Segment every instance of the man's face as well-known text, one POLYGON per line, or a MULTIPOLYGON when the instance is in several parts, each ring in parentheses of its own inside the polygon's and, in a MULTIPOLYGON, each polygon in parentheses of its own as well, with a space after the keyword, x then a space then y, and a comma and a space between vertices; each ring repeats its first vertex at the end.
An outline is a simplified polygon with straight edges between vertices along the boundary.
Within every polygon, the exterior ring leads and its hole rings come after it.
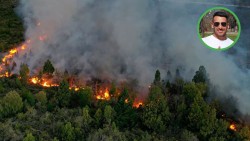
POLYGON ((227 19, 224 17, 216 16, 213 18, 212 27, 213 29, 214 27, 214 32, 215 36, 219 39, 221 39, 221 40, 226 38, 226 34, 228 27, 227 19))

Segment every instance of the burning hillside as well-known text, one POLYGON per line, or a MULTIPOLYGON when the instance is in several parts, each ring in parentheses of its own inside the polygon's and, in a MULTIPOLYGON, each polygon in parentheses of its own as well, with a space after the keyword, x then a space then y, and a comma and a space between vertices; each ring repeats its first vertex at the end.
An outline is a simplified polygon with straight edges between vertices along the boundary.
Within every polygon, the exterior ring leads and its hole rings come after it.
MULTIPOLYGON (((151 75, 157 69, 164 70, 161 75, 165 78, 169 69, 172 73, 177 68, 181 68, 182 77, 186 80, 191 80, 194 73, 194 69, 201 65, 206 66, 208 72, 212 83, 217 86, 218 92, 221 97, 232 95, 238 99, 241 112, 245 113, 249 113, 249 83, 249 70, 242 70, 233 60, 238 57, 244 56, 244 42, 242 46, 238 45, 235 49, 239 54, 235 56, 226 55, 222 53, 213 52, 203 47, 198 40, 195 28, 197 24, 196 22, 206 8, 206 4, 198 3, 179 3, 164 1, 153 1, 147 0, 143 1, 116 1, 112 0, 107 2, 83 1, 81 2, 77 0, 69 1, 64 0, 60 2, 21 0, 17 11, 22 18, 26 29, 25 35, 26 41, 21 45, 11 50, 2 57, 2 62, 0 68, 1 76, 8 76, 19 72, 21 63, 27 64, 29 68, 31 77, 31 82, 48 87, 58 85, 58 80, 50 79, 43 77, 39 78, 38 75, 43 63, 49 58, 55 67, 60 74, 67 70, 70 74, 76 75, 85 82, 94 77, 104 80, 116 80, 120 81, 137 79, 139 87, 145 87, 153 81, 151 75), (187 32, 190 36, 183 34, 187 32), (175 9, 179 9, 177 13, 175 9)), ((106 90, 102 90, 105 94, 99 98, 104 99, 106 90)), ((81 87, 76 85, 71 87, 81 87)))
MULTIPOLYGON (((0 77, 9 77, 14 73, 12 72, 16 66, 16 64, 13 58, 26 49, 27 49, 28 44, 32 41, 29 40, 29 41, 16 48, 12 49, 7 53, 3 57, 0 69, 1 72, 0 77), (12 68, 11 70, 8 68, 12 68)), ((61 80, 62 82, 62 78, 57 78, 60 76, 56 76, 52 74, 53 72, 50 74, 46 73, 41 75, 37 74, 35 74, 28 79, 28 83, 35 85, 39 85, 46 88, 47 87, 59 87, 59 84, 61 80)), ((92 82, 88 82, 90 87, 92 87, 92 88, 95 93, 95 98, 98 100, 110 100, 111 98, 112 97, 117 96, 115 97, 119 96, 120 92, 117 92, 117 94, 110 95, 110 88, 109 83, 99 83, 102 81, 90 81, 92 82)), ((84 89, 85 86, 84 86, 75 80, 78 79, 73 77, 73 76, 67 78, 67 79, 70 84, 69 88, 70 90, 79 91, 80 89, 84 89)), ((134 107, 139 108, 139 106, 143 106, 141 101, 135 101, 133 105, 134 107)), ((125 102, 128 103, 127 99, 125 102)), ((41 39, 40 36, 39 39, 41 39)))

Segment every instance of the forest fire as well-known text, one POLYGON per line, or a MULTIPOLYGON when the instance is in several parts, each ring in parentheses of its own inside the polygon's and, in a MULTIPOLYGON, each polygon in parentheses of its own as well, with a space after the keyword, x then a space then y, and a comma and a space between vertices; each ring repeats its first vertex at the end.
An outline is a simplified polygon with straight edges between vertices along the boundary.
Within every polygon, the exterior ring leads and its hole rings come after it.
MULTIPOLYGON (((31 42, 32 41, 28 39, 22 44, 12 49, 4 55, 2 59, 2 63, 0 65, 0 77, 10 77, 11 75, 10 71, 7 71, 9 66, 11 63, 15 63, 13 59, 19 52, 26 50, 28 46, 31 42)), ((40 78, 36 75, 29 78, 28 80, 30 84, 33 84, 48 88, 51 87, 58 87, 59 85, 59 81, 54 82, 53 79, 54 78, 50 78, 44 77, 40 78)), ((99 90, 98 91, 100 92, 96 92, 96 96, 95 96, 97 100, 110 100, 111 96, 110 95, 109 90, 105 85, 105 89, 99 90)), ((78 91, 81 89, 85 89, 82 87, 80 87, 74 84, 71 84, 69 88, 71 90, 78 91)), ((133 107, 138 108, 144 104, 141 101, 137 102, 136 101, 133 103, 133 107)), ((37 37, 41 41, 47 40, 46 39, 49 37, 45 34, 42 35, 37 37)), ((127 99, 126 98, 125 103, 129 103, 129 100, 127 99)), ((37 26, 41 26, 39 22, 37 26)), ((119 92, 118 95, 120 94, 119 92)), ((20 77, 19 78, 20 80, 20 77)))
POLYGON ((44 87, 58 87, 59 85, 55 83, 51 83, 51 81, 49 80, 47 80, 43 78, 42 77, 41 82, 38 77, 34 77, 30 79, 30 81, 31 83, 40 85, 44 87))

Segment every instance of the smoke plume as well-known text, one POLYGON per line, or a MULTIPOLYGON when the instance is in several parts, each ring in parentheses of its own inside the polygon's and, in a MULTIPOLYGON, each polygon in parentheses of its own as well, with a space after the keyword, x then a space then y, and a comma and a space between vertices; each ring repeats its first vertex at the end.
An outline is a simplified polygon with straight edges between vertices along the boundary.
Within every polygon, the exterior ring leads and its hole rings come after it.
MULTIPOLYGON (((21 0, 19 7, 19 11, 24 21, 26 29, 26 39, 31 41, 27 51, 14 58, 18 65, 23 62, 29 65, 30 70, 35 70, 49 58, 56 68, 63 71, 67 70, 72 73, 75 73, 85 79, 89 77, 96 77, 106 79, 116 79, 120 80, 136 78, 141 86, 146 86, 152 82, 155 70, 159 69, 164 77, 167 71, 175 72, 175 68, 182 67, 181 73, 185 80, 191 80, 200 65, 204 65, 208 72, 211 82, 218 87, 220 94, 226 96, 232 95, 238 99, 240 110, 244 113, 249 113, 250 105, 248 101, 250 98, 249 70, 238 64, 237 60, 243 60, 245 63, 246 50, 250 45, 243 42, 247 35, 242 33, 241 38, 237 44, 229 50, 236 52, 233 55, 226 52, 218 52, 210 50, 204 47, 199 40, 196 30, 198 19, 206 9, 216 6, 216 1, 210 4, 208 3, 185 1, 153 0, 107 0, 103 1, 91 0, 21 0)), ((246 11, 250 8, 237 9, 233 3, 229 3, 226 7, 239 13, 244 10, 246 11)), ((238 15, 243 25, 247 22, 238 15)))

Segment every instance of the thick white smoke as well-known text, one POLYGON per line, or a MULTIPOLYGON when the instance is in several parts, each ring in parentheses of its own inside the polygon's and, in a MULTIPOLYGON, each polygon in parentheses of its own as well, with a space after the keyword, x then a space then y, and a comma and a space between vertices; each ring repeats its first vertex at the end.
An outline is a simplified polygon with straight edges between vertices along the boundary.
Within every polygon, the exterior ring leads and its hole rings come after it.
MULTIPOLYGON (((84 78, 91 77, 96 77, 110 79, 117 79, 121 80, 126 79, 136 78, 141 86, 145 86, 152 82, 154 73, 156 69, 160 69, 163 75, 170 69, 173 73, 176 68, 180 66, 184 69, 182 73, 186 80, 191 80, 195 72, 200 65, 204 65, 208 72, 212 83, 218 87, 222 94, 235 96, 239 102, 241 111, 245 113, 250 113, 250 105, 248 101, 250 98, 249 70, 242 71, 235 62, 233 57, 222 52, 216 52, 203 47, 197 36, 196 29, 198 20, 200 16, 206 9, 212 6, 199 3, 188 3, 159 0, 108 0, 104 1, 90 0, 21 0, 19 9, 26 25, 26 38, 32 40, 25 55, 20 54, 16 61, 19 65, 22 61, 28 64, 31 70, 34 70, 42 65, 45 60, 50 59, 56 68, 63 71, 66 69, 72 73, 76 73, 84 78), (46 38, 43 42, 38 39, 39 36, 46 38), (40 26, 36 25, 40 22, 40 26)), ((242 49, 236 43, 235 49, 242 49)))

